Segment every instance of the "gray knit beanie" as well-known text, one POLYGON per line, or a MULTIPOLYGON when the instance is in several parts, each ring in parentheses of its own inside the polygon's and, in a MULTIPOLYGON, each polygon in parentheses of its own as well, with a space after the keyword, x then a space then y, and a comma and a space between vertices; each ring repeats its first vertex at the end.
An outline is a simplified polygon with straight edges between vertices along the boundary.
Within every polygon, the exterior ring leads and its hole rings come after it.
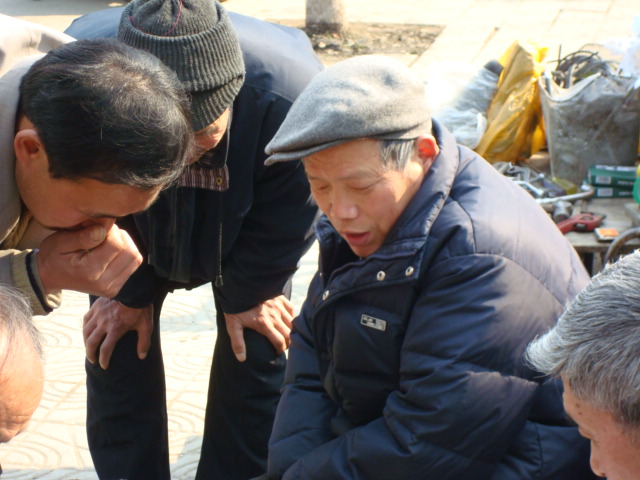
POLYGON ((120 22, 117 38, 129 45, 152 53, 170 68, 176 72, 184 87, 191 95, 192 124, 194 131, 199 131, 213 122, 232 104, 244 81, 245 68, 237 36, 225 9, 216 0, 134 0, 125 7, 120 22))
POLYGON ((360 138, 393 139, 413 139, 423 134, 431 134, 431 118, 425 95, 424 84, 406 65, 389 57, 373 55, 362 55, 336 63, 315 76, 295 101, 276 134, 266 148, 266 153, 270 156, 265 163, 269 165, 276 162, 296 160, 344 142, 360 138))

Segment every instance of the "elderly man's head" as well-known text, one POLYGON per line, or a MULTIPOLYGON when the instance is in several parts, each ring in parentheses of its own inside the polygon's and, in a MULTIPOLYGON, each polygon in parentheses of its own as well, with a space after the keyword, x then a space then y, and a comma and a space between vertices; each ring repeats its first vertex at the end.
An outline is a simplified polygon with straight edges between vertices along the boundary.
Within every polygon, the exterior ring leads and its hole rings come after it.
POLYGON ((0 443, 7 442, 25 428, 40 402, 43 388, 43 379, 42 352, 38 331, 32 322, 29 305, 24 296, 14 289, 0 283, 0 443))
POLYGON ((419 188, 439 151, 435 138, 431 134, 431 121, 422 81, 402 63, 384 56, 360 56, 339 63, 318 74, 297 99, 280 128, 265 150, 270 156, 266 164, 303 159, 313 196, 334 227, 358 256, 365 257, 375 252, 384 242, 387 235, 419 188))
POLYGON ((634 253, 609 266, 591 280, 590 284, 579 294, 562 316, 555 328, 529 346, 527 356, 533 367, 546 374, 561 377, 565 388, 564 403, 568 415, 578 424, 581 434, 591 440, 592 449, 591 464, 594 472, 611 480, 632 480, 640 477, 640 253, 634 253))

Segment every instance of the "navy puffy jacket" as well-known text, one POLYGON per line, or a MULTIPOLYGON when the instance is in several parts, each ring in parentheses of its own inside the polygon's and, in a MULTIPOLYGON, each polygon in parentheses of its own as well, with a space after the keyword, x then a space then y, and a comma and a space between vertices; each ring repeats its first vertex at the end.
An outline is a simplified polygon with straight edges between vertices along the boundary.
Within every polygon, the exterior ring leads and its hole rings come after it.
POLYGON ((526 367, 521 356, 530 340, 549 329, 574 295, 587 283, 588 277, 576 253, 542 209, 522 189, 497 173, 488 163, 467 148, 458 146, 451 135, 436 124, 434 129, 441 151, 419 190, 378 251, 364 259, 357 259, 324 216, 316 228, 321 248, 320 273, 314 278, 300 316, 295 320, 285 385, 270 443, 269 472, 273 479, 362 479, 381 480, 438 479, 473 480, 590 479, 588 442, 564 418, 560 382, 546 382, 526 367))

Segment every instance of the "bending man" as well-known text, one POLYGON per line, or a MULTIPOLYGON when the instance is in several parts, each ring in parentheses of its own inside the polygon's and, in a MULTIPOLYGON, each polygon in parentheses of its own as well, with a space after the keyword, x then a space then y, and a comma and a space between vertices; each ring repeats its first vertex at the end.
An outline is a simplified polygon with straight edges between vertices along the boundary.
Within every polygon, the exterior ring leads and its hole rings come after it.
POLYGON ((39 26, 0 15, 0 71, 4 72, 0 80, 0 282, 16 286, 26 295, 35 314, 46 314, 59 305, 61 289, 69 289, 113 298, 143 259, 128 234, 114 225, 116 219, 145 209, 154 201, 160 190, 176 179, 192 152, 192 136, 186 97, 175 75, 154 57, 114 40, 99 40, 64 43, 74 39, 39 26), (50 50, 45 56, 37 52, 50 50))

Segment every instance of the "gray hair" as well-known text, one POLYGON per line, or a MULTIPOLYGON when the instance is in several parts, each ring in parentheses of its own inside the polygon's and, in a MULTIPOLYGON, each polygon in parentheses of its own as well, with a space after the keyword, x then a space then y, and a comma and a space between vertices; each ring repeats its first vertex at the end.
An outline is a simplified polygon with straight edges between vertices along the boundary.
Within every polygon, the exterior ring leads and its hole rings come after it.
POLYGON ((380 140, 380 157, 381 161, 385 167, 400 171, 402 170, 415 153, 415 139, 394 139, 392 140, 380 140))
POLYGON ((32 321, 32 310, 28 301, 22 293, 13 287, 5 284, 0 284, 0 366, 4 361, 13 349, 24 348, 23 342, 24 334, 28 340, 30 340, 42 360, 43 352, 40 333, 32 321))
POLYGON ((635 428, 640 426, 640 253, 636 252, 608 266, 591 280, 588 286, 579 293, 560 318, 557 325, 548 333, 532 342, 526 353, 527 360, 537 370, 548 375, 561 376, 570 386, 575 397, 596 408, 609 412, 622 427, 635 428))

